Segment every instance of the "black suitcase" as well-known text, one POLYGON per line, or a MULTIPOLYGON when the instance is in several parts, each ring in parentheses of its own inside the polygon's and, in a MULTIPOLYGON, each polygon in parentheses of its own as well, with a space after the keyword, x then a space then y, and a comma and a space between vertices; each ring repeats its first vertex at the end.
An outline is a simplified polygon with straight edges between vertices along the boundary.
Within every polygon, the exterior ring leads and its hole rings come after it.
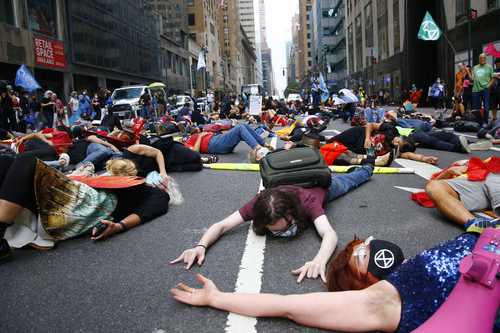
POLYGON ((268 154, 260 161, 260 171, 264 187, 269 188, 285 185, 294 185, 304 187, 329 187, 331 183, 331 172, 329 168, 318 150, 306 147, 302 148, 295 148, 288 150, 279 150, 268 154))

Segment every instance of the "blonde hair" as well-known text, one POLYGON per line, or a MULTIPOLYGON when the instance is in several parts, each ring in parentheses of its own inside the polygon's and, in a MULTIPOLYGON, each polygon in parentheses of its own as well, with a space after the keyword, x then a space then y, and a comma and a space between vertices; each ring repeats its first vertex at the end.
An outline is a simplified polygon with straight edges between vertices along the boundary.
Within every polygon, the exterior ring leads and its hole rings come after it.
POLYGON ((108 160, 106 164, 106 170, 113 176, 136 176, 138 172, 137 168, 134 162, 130 160, 126 159, 115 159, 113 160, 108 160))

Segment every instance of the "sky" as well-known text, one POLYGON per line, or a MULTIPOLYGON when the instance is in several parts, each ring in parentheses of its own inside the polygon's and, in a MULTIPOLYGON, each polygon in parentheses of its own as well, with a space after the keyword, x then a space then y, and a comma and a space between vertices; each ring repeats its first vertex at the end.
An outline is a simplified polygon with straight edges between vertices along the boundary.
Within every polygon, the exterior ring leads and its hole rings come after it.
POLYGON ((286 43, 292 40, 292 35, 291 28, 293 15, 298 12, 299 7, 298 0, 265 0, 267 31, 267 38, 268 44, 272 51, 273 68, 276 81, 276 86, 281 95, 282 94, 287 84, 286 76, 283 76, 283 70, 286 66, 286 43))

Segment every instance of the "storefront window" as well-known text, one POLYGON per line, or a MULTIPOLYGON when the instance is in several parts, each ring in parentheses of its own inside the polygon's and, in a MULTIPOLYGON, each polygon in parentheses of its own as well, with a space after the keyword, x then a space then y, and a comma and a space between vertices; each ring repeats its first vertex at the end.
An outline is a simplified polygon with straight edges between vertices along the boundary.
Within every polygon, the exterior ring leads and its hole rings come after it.
POLYGON ((53 37, 57 37, 57 22, 56 5, 55 0, 27 0, 28 16, 29 29, 34 32, 40 33, 49 36, 53 37))
POLYGON ((0 22, 5 23, 12 25, 14 24, 14 22, 13 5, 12 0, 0 0, 0 22))

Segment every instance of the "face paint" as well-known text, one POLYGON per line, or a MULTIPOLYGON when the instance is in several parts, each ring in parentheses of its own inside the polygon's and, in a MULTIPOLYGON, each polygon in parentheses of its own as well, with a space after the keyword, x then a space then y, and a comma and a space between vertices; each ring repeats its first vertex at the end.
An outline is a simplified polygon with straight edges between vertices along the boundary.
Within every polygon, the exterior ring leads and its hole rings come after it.
POLYGON ((404 255, 402 249, 397 245, 391 242, 380 240, 373 240, 369 243, 370 249, 370 255, 368 267, 368 271, 376 277, 380 279, 384 278, 395 270, 398 266, 402 264, 404 260, 404 255))
POLYGON ((296 236, 298 232, 298 227, 296 223, 291 223, 286 230, 274 231, 270 230, 271 234, 275 237, 284 238, 290 238, 296 236))

